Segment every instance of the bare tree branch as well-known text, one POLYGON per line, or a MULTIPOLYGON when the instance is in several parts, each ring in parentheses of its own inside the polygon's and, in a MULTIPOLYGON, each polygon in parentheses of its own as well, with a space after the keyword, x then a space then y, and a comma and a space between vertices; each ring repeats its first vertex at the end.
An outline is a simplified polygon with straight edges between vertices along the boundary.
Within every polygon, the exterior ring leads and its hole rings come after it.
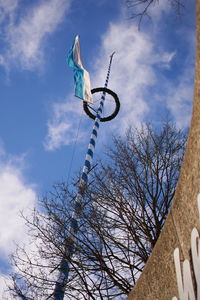
POLYGON ((167 215, 174 195, 186 143, 186 135, 170 123, 165 123, 159 131, 153 130, 151 126, 147 124, 139 130, 129 129, 125 138, 114 137, 114 146, 107 150, 108 163, 99 163, 99 167, 94 169, 91 180, 93 184, 89 184, 85 196, 85 203, 80 218, 78 232, 76 237, 74 254, 70 259, 67 255, 66 250, 68 232, 72 209, 74 205, 74 189, 71 190, 62 183, 54 187, 53 191, 41 200, 41 209, 33 211, 32 218, 23 217, 26 221, 31 238, 31 244, 27 247, 19 247, 12 257, 12 263, 16 270, 12 275, 12 283, 9 288, 13 297, 31 300, 43 300, 52 299, 55 283, 57 279, 58 269, 62 259, 70 260, 69 279, 65 293, 67 299, 71 300, 90 299, 124 299, 138 279, 158 238, 167 215))

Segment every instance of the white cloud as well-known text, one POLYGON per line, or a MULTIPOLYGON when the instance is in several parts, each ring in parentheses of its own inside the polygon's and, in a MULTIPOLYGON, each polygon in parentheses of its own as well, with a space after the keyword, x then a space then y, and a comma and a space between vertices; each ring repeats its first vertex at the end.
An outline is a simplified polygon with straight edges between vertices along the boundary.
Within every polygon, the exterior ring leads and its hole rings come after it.
POLYGON ((21 172, 13 166, 5 165, 1 166, 0 177, 0 225, 1 230, 0 233, 0 253, 6 254, 12 250, 14 246, 13 241, 17 242, 23 240, 24 235, 25 237, 24 220, 20 216, 20 211, 33 207, 34 202, 35 204, 36 197, 35 193, 32 187, 30 187, 24 183, 21 172))
POLYGON ((0 23, 2 23, 5 19, 6 18, 11 18, 13 15, 13 13, 17 7, 18 3, 18 0, 9 0, 3 1, 5 0, 0 0, 0 13, 1 11, 0 23))
POLYGON ((146 92, 148 88, 154 86, 158 80, 155 67, 157 66, 164 67, 171 62, 176 52, 170 52, 159 50, 157 48, 154 39, 150 36, 143 32, 138 31, 137 26, 123 23, 119 23, 117 24, 111 24, 108 31, 102 38, 102 47, 100 59, 97 63, 97 70, 95 76, 95 86, 102 85, 105 79, 105 58, 109 58, 109 56, 113 51, 117 51, 114 57, 109 86, 119 95, 121 106, 121 110, 116 122, 112 121, 112 128, 118 129, 118 133, 123 133, 129 124, 139 125, 144 119, 146 115, 150 110, 148 102, 146 98, 146 92))
POLYGON ((84 130, 80 129, 81 123, 81 114, 82 102, 76 99, 72 99, 69 102, 69 96, 68 99, 64 102, 55 103, 52 108, 52 116, 48 122, 47 126, 48 128, 48 133, 44 142, 44 146, 46 150, 54 150, 64 145, 68 145, 73 142, 77 139, 80 141, 84 135, 84 130))
MULTIPOLYGON (((185 76, 181 76, 179 83, 176 87, 172 86, 168 88, 168 92, 166 96, 167 100, 166 105, 170 111, 176 123, 179 128, 184 128, 188 126, 189 126, 190 122, 192 109, 193 91, 193 87, 192 80, 188 79, 187 74, 185 76)), ((188 72, 189 74, 189 69, 188 72)))
POLYGON ((175 52, 177 51, 172 51, 174 52, 166 52, 155 54, 155 59, 156 57, 155 63, 156 65, 156 61, 160 60, 160 67, 164 69, 169 69, 171 68, 171 64, 173 60, 174 60, 177 53, 175 52))
POLYGON ((71 0, 58 0, 40 1, 38 5, 31 6, 25 15, 23 15, 18 22, 14 21, 14 17, 17 12, 17 2, 13 0, 9 0, 10 5, 5 6, 4 2, 0 2, 0 9, 4 10, 6 14, 13 15, 6 27, 4 33, 7 46, 5 53, 1 53, 0 63, 9 68, 12 63, 19 63, 23 69, 29 69, 42 68, 43 63, 45 43, 47 36, 54 32, 62 21, 66 13, 69 9, 71 0))
POLYGON ((0 275, 0 296, 1 294, 3 298, 2 299, 6 300, 10 300, 12 299, 7 290, 7 284, 9 281, 9 277, 5 275, 1 274, 0 275))
MULTIPOLYGON (((2 143, 0 143, 0 157, 1 161, 0 168, 0 251, 1 261, 4 261, 6 265, 8 262, 8 256, 15 248, 15 243, 24 243, 27 239, 27 230, 25 226, 25 221, 21 217, 19 213, 23 211, 26 215, 29 215, 35 204, 37 199, 35 190, 35 186, 26 183, 23 175, 24 161, 24 156, 20 157, 14 157, 7 155, 2 143)), ((11 299, 6 294, 5 290, 6 288, 5 281, 7 280, 7 276, 0 269, 0 295, 4 295, 5 299, 11 299)))
POLYGON ((163 63, 170 63, 176 54, 176 51, 175 51, 171 53, 164 53, 162 59, 163 63))

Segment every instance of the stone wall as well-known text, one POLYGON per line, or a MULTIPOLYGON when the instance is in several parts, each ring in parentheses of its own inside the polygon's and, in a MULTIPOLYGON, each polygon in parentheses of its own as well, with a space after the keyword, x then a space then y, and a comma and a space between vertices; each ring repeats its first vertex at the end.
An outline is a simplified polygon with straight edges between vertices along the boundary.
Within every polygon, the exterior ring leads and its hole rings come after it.
MULTIPOLYGON (((171 300, 175 296, 179 299, 189 299, 188 297, 184 298, 178 292, 176 275, 173 256, 174 249, 178 247, 180 252, 181 265, 186 258, 191 264, 191 231, 195 226, 200 234, 200 223, 197 205, 197 196, 200 192, 200 0, 197 0, 197 38, 196 67, 194 92, 194 100, 192 117, 187 147, 173 203, 162 232, 144 269, 144 270, 137 283, 129 295, 127 300, 171 300)), ((195 298, 196 300, 196 288, 195 275, 191 267, 192 278, 194 288, 195 298)), ((200 260, 199 267, 200 269, 200 260)))

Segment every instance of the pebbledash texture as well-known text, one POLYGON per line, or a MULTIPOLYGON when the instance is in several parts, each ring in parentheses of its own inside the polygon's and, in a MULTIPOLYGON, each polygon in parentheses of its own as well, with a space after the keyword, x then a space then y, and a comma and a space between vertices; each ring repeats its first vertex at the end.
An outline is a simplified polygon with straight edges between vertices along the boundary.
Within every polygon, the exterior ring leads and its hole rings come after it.
POLYGON ((200 0, 197 0, 197 14, 196 19, 197 25, 196 37, 197 35, 196 64, 193 111, 189 134, 188 142, 175 195, 172 206, 160 236, 146 265, 137 283, 129 295, 127 300, 182 300, 186 299, 195 300, 200 299, 200 244, 199 240, 200 228, 200 220, 197 200, 199 199, 200 187, 200 0))

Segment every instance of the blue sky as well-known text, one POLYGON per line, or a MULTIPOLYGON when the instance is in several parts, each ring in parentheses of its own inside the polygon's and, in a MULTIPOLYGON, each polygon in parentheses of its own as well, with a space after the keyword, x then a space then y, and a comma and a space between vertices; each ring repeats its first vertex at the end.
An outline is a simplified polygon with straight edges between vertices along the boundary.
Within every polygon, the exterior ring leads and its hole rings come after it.
POLYGON ((90 72, 92 88, 104 85, 110 54, 115 51, 109 87, 118 94, 121 104, 120 113, 112 122, 101 124, 95 157, 101 159, 104 146, 109 143, 112 135, 123 135, 129 125, 140 126, 141 122, 149 121, 158 127, 166 117, 176 122, 178 127, 185 128, 189 125, 192 105, 194 74, 195 40, 195 0, 185 1, 185 7, 180 18, 174 13, 167 0, 163 0, 150 9, 151 19, 144 19, 139 30, 137 21, 130 19, 123 0, 101 0, 97 1, 87 0, 39 0, 35 1, 13 0, 0 1, 0 81, 1 99, 0 122, 0 249, 0 289, 3 289, 3 277, 9 270, 7 257, 14 248, 13 240, 20 243, 26 241, 26 233, 24 223, 19 216, 19 211, 24 210, 28 214, 30 209, 37 204, 37 199, 51 189, 53 184, 74 175, 82 166, 93 122, 82 111, 82 102, 74 97, 73 71, 66 65, 66 56, 76 34, 80 34, 81 52, 84 66, 90 72), (73 151, 75 151, 70 174, 69 172, 73 151))

